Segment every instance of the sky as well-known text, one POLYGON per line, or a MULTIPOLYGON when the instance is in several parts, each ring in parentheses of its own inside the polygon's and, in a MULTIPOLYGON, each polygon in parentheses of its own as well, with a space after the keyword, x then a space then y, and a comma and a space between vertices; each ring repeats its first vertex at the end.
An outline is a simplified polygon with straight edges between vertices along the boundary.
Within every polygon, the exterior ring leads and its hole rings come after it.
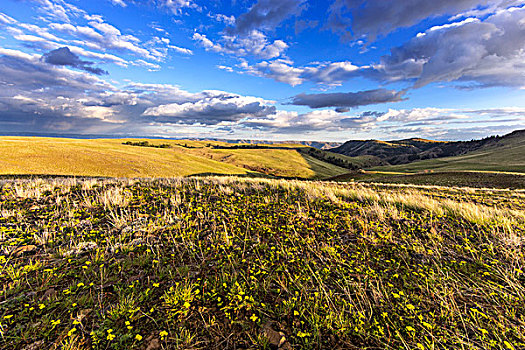
POLYGON ((0 0, 0 133, 84 134, 239 139, 343 141, 354 139, 398 139, 418 137, 442 140, 466 140, 504 134, 525 127, 525 0, 322 0, 210 0, 0 0))

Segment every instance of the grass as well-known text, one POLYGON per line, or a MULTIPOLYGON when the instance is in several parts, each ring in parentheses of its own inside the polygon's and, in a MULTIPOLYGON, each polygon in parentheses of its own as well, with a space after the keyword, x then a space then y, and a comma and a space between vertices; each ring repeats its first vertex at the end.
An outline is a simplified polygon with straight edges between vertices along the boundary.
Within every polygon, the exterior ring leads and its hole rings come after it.
POLYGON ((1 137, 0 142, 0 174, 43 174, 89 176, 128 177, 157 177, 184 176, 193 174, 210 172, 228 174, 247 174, 247 170, 201 157, 184 151, 179 148, 169 149, 160 149, 122 145, 122 140, 85 140, 50 138, 13 138, 1 137))
POLYGON ((87 180, 63 179, 4 180, 0 189, 0 265, 0 349, 50 348, 79 349, 207 349, 270 348, 297 349, 339 348, 350 349, 516 349, 525 348, 525 260, 523 248, 525 228, 525 191, 372 184, 347 184, 290 180, 207 177, 148 180, 87 180))
POLYGON ((525 139, 522 137, 510 138, 500 141, 496 146, 486 147, 481 150, 469 153, 459 156, 426 160, 401 165, 377 167, 371 170, 388 171, 397 171, 413 173, 432 170, 437 172, 454 171, 482 171, 505 172, 514 172, 525 173, 525 139))
POLYGON ((333 180, 342 182, 347 181, 370 182, 393 183, 403 184, 426 185, 450 186, 463 187, 500 188, 521 189, 525 188, 525 173, 498 172, 480 171, 448 171, 411 173, 376 171, 361 171, 359 172, 353 172, 333 177, 333 180))
POLYGON ((346 173, 348 170, 303 154, 294 149, 212 149, 203 148, 194 151, 205 157, 209 157, 220 162, 230 164, 257 172, 280 177, 315 178, 319 179, 346 173))
POLYGON ((296 145, 276 145, 274 149, 212 149, 209 145, 226 143, 182 140, 162 140, 163 146, 172 148, 137 147, 121 144, 127 142, 135 143, 146 142, 153 145, 160 144, 158 140, 112 139, 81 140, 77 139, 23 137, 0 137, 0 174, 22 175, 43 174, 79 176, 132 177, 165 177, 212 174, 247 175, 308 178, 321 178, 343 174, 348 170, 303 155, 295 149, 296 145))

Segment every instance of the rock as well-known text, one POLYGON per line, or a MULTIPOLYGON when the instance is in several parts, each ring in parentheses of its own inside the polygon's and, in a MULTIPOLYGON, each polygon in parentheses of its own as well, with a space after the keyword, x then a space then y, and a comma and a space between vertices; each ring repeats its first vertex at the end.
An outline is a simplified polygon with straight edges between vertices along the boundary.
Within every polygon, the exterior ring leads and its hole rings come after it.
POLYGON ((160 342, 158 338, 154 338, 156 337, 152 335, 146 339, 146 347, 143 349, 148 350, 156 350, 161 348, 160 342))
POLYGON ((22 246, 15 249, 12 253, 15 257, 18 257, 23 255, 35 253, 35 252, 37 248, 35 245, 25 245, 27 246, 22 246))
POLYGON ((90 314, 92 311, 92 309, 84 309, 80 310, 77 316, 78 320, 80 321, 90 314))
POLYGON ((43 346, 44 342, 40 340, 41 341, 37 341, 23 348, 23 350, 37 350, 43 348, 43 346))
POLYGON ((283 349, 287 350, 292 349, 290 344, 288 343, 284 333, 283 332, 279 332, 273 329, 270 324, 266 324, 263 328, 263 331, 265 336, 270 344, 279 348, 279 349, 283 349))
POLYGON ((76 253, 78 254, 85 253, 89 252, 98 248, 98 247, 97 243, 88 241, 90 242, 83 242, 79 243, 76 247, 76 253))
POLYGON ((53 288, 51 288, 47 290, 46 291, 42 297, 42 300, 47 300, 55 297, 56 295, 56 290, 53 288))
POLYGON ((85 254, 98 248, 98 247, 97 243, 88 241, 90 242, 82 242, 80 243, 75 247, 71 250, 67 251, 64 255, 67 257, 75 255, 80 255, 85 254))

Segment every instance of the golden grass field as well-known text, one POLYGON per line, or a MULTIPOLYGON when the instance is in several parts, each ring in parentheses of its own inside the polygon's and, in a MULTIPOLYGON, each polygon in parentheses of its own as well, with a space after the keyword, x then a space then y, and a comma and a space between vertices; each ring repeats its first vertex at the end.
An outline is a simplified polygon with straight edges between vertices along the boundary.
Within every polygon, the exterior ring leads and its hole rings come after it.
POLYGON ((211 149, 208 145, 226 145, 226 143, 201 141, 173 140, 147 140, 152 144, 170 144, 171 148, 166 149, 125 145, 121 144, 132 139, 77 139, 30 137, 0 137, 0 175, 56 175, 122 177, 166 177, 211 174, 250 175, 266 175, 282 177, 323 178, 343 174, 349 170, 301 154, 293 148, 299 145, 280 145, 274 149, 211 149), (288 146, 291 149, 282 149, 288 146))

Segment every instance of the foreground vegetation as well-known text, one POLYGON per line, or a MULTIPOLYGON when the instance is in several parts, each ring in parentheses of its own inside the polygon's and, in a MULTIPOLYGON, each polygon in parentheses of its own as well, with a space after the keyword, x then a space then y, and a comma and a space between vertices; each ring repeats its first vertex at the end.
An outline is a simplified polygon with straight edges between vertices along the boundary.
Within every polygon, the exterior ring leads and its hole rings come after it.
POLYGON ((435 349, 517 349, 525 347, 525 273, 523 244, 525 227, 525 192, 428 187, 345 184, 209 177, 163 180, 87 180, 64 179, 3 181, 0 191, 0 267, 0 349, 195 349, 256 348, 435 349))

